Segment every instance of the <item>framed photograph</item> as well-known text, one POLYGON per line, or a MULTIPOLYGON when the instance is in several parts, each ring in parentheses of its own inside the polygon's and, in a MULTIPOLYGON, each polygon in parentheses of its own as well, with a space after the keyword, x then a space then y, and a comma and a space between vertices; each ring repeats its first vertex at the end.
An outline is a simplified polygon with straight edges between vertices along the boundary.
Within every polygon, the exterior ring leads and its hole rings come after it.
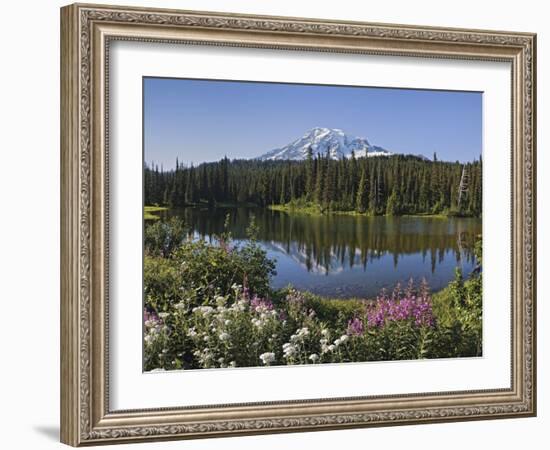
POLYGON ((535 146, 536 35, 529 33, 457 29, 75 4, 61 9, 61 237, 61 441, 72 446, 144 441, 530 416, 536 415, 535 282, 536 273, 535 146))

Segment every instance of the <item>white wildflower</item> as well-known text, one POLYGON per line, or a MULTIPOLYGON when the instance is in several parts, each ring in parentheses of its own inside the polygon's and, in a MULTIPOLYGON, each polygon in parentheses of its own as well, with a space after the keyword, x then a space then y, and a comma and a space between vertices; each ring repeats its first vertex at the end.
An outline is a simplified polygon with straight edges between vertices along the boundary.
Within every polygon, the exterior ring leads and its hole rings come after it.
POLYGON ((159 317, 164 320, 165 319, 171 315, 167 312, 162 312, 158 314, 159 317))
POLYGON ((297 347, 290 343, 286 343, 282 346, 285 359, 286 358, 293 356, 297 351, 297 347))
POLYGON ((267 352, 260 355, 260 358, 265 365, 268 365, 274 361, 275 361, 275 354, 271 352, 267 352))
POLYGON ((222 341, 227 341, 230 337, 230 336, 227 332, 223 332, 219 335, 219 339, 222 341))
MULTIPOLYGON (((178 303, 175 306, 176 309, 181 311, 182 310, 186 309, 186 306, 184 302, 183 301, 178 303)), ((194 307, 193 311, 195 309, 194 307)))
POLYGON ((319 358, 319 356, 318 355, 314 353, 309 356, 309 358, 314 364, 319 358))

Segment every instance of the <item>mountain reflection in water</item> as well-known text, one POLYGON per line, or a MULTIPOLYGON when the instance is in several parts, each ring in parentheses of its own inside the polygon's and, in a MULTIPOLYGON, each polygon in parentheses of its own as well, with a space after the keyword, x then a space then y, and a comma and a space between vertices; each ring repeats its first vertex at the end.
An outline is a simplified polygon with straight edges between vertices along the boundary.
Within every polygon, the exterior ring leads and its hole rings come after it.
POLYGON ((272 281, 273 287, 278 288, 291 284, 295 287, 330 297, 373 297, 383 288, 391 289, 398 282, 406 283, 411 277, 417 282, 425 278, 433 291, 443 289, 454 276, 455 267, 461 267, 465 276, 476 266, 472 250, 475 236, 481 233, 481 219, 470 218, 405 217, 333 215, 320 216, 293 214, 261 208, 217 208, 185 208, 164 213, 181 217, 196 237, 212 240, 224 230, 224 222, 229 215, 229 231, 236 242, 244 242, 247 238, 246 230, 253 214, 259 230, 258 241, 277 262, 277 274, 272 281))

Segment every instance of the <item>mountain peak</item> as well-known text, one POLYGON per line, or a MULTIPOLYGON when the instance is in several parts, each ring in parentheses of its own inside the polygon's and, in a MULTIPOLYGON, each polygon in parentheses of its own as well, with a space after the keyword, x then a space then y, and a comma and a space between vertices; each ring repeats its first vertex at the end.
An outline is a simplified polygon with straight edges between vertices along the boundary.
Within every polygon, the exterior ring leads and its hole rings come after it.
POLYGON ((356 157, 369 156, 390 156, 392 153, 380 147, 371 145, 366 138, 351 136, 346 133, 342 129, 321 127, 314 127, 306 132, 302 137, 283 147, 272 150, 262 155, 257 159, 264 160, 303 160, 307 158, 308 151, 311 149, 314 157, 319 154, 323 156, 329 154, 332 159, 338 159, 351 157, 353 151, 356 157))

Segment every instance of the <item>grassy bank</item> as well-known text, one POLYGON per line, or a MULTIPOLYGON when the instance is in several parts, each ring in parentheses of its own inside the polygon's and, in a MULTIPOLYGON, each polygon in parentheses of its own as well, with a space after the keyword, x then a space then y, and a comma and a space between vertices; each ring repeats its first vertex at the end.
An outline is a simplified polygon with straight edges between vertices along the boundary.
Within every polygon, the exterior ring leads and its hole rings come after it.
POLYGON ((169 208, 160 206, 146 205, 148 206, 144 206, 144 220, 159 220, 161 216, 154 214, 156 213, 167 210, 169 208))
MULTIPOLYGON (((354 210, 340 210, 322 209, 320 205, 311 202, 303 203, 296 203, 279 204, 267 206, 269 210, 284 212, 290 214, 298 214, 314 216, 333 215, 341 215, 363 217, 371 217, 388 216, 383 214, 373 214, 370 212, 361 213, 354 210)), ((453 217, 473 217, 471 216, 461 216, 454 213, 439 213, 435 214, 431 213, 419 213, 417 214, 395 214, 389 216, 396 217, 410 217, 414 218, 419 217, 426 218, 445 219, 453 217)))

